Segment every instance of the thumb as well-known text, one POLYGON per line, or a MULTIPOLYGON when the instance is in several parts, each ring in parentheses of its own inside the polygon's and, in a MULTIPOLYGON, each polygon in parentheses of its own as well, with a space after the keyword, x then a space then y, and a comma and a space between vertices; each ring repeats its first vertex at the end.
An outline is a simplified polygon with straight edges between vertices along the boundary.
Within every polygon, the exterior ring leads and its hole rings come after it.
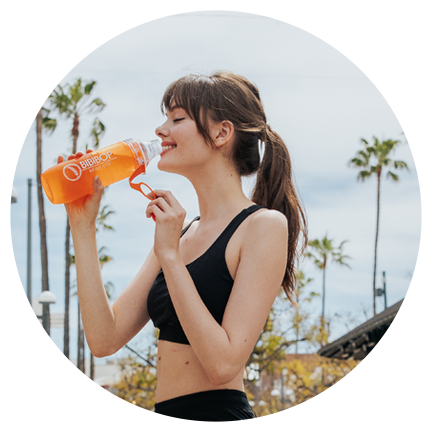
POLYGON ((93 180, 93 192, 92 197, 94 197, 99 200, 101 199, 104 189, 104 187, 98 175, 93 180))

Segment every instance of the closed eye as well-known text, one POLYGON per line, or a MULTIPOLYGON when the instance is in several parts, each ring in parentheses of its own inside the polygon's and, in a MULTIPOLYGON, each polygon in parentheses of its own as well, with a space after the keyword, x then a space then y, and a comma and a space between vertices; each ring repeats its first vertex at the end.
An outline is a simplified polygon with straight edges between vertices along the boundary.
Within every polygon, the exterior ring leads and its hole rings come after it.
POLYGON ((182 120, 184 120, 184 118, 180 118, 178 119, 174 119, 173 121, 174 123, 178 122, 182 120))

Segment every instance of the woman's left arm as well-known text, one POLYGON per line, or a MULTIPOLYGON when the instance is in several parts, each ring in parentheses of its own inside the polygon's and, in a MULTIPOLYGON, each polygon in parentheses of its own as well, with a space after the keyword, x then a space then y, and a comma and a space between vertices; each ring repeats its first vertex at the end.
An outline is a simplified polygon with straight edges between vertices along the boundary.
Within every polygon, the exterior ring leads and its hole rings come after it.
POLYGON ((180 256, 178 242, 185 213, 169 191, 155 191, 159 198, 150 204, 147 210, 147 217, 154 213, 156 217, 155 250, 163 270, 172 301, 184 332, 211 382, 216 385, 222 385, 232 380, 242 369, 254 347, 275 299, 280 289, 285 272, 287 259, 288 230, 286 217, 282 213, 275 211, 260 212, 253 217, 241 248, 240 259, 233 287, 221 326, 213 317, 198 294, 192 279, 180 256))

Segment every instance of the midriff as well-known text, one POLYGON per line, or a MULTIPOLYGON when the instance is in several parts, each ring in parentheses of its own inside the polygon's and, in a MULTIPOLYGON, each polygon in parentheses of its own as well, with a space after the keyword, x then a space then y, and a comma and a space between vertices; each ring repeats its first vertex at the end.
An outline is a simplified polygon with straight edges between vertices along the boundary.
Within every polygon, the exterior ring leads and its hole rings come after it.
POLYGON ((176 343, 160 340, 158 344, 157 367, 158 381, 155 399, 157 403, 177 397, 203 391, 221 389, 234 389, 244 391, 243 380, 243 370, 230 382, 220 385, 215 385, 210 382, 202 366, 190 345, 176 343))

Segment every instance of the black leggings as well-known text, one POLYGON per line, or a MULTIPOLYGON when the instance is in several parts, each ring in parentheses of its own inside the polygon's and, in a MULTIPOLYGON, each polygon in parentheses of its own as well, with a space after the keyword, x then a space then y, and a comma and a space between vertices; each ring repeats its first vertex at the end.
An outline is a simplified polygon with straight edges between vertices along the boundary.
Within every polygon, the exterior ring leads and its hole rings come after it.
POLYGON ((171 399, 155 404, 155 412, 164 415, 181 419, 204 421, 228 421, 241 420, 255 418, 256 416, 249 404, 246 395, 243 391, 228 389, 222 389, 220 390, 212 390, 190 394, 171 399))

